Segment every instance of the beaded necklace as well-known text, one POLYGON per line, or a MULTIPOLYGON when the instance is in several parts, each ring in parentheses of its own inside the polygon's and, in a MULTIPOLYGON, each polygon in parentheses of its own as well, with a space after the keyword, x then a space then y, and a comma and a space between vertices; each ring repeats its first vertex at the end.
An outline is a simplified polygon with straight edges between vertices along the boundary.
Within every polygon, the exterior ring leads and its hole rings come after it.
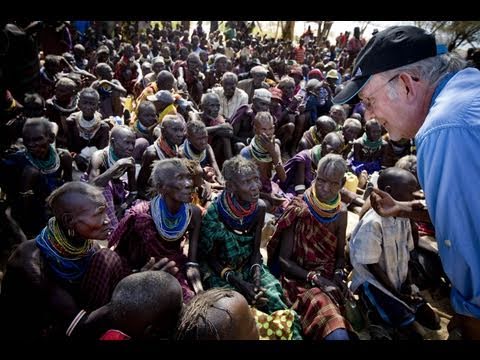
POLYGON ((81 116, 77 122, 77 125, 80 137, 81 137, 86 140, 91 140, 95 135, 97 133, 101 126, 101 120, 97 117, 93 116, 95 117, 93 119, 89 121, 84 119, 83 114, 81 114, 81 116))
POLYGON ((266 162, 264 163, 272 162, 272 158, 269 152, 264 148, 261 145, 258 141, 257 136, 254 136, 252 140, 251 139, 250 147, 252 156, 258 161, 261 162, 266 162))
POLYGON ((258 207, 258 202, 253 202, 248 204, 247 207, 243 207, 232 192, 228 191, 224 191, 215 199, 215 204, 221 218, 228 226, 234 230, 244 231, 249 229, 257 213, 258 207))
POLYGON ((312 139, 316 145, 321 144, 321 142, 317 135, 316 128, 317 127, 313 126, 310 129, 310 134, 312 138, 312 139))
POLYGON ((168 241, 175 241, 181 238, 185 233, 192 217, 191 205, 183 203, 182 204, 179 210, 176 214, 171 214, 163 197, 157 194, 151 201, 150 206, 151 214, 157 230, 161 237, 168 241))
MULTIPOLYGON (((141 124, 141 122, 137 119, 134 124, 134 129, 139 133, 143 135, 150 135, 149 129, 141 124)), ((157 125, 156 123, 153 125, 157 125)))
POLYGON ((96 250, 92 240, 86 240, 84 244, 79 247, 76 247, 70 243, 59 227, 56 219, 52 217, 49 221, 47 225, 35 239, 36 244, 53 274, 59 279, 71 283, 76 283, 80 282, 88 267, 91 259, 96 250))
POLYGON ((183 148, 184 154, 186 158, 191 160, 195 160, 201 163, 206 159, 206 149, 200 152, 199 154, 194 151, 191 146, 190 142, 186 139, 183 145, 183 148))
POLYGON ((116 163, 119 159, 120 158, 116 155, 112 146, 108 146, 105 150, 106 152, 106 156, 104 156, 104 164, 106 168, 107 169, 108 169, 116 163))
POLYGON ((380 149, 382 146, 382 140, 381 138, 375 141, 373 141, 369 140, 367 135, 365 132, 362 137, 362 142, 364 146, 372 150, 372 151, 376 151, 380 149))
POLYGON ((178 156, 178 149, 177 145, 174 145, 174 149, 172 149, 165 139, 160 138, 156 142, 155 140, 154 146, 158 156, 160 160, 167 158, 173 158, 178 156))
POLYGON ((33 157, 29 151, 25 151, 25 155, 28 161, 43 174, 50 174, 56 172, 60 167, 60 158, 55 148, 50 143, 49 147, 48 158, 45 160, 38 159, 33 157))
POLYGON ((315 186, 315 182, 313 182, 311 187, 305 191, 303 198, 307 205, 310 212, 315 219, 321 223, 329 223, 335 221, 338 217, 341 207, 340 195, 339 194, 330 202, 324 203, 319 200, 316 194, 315 186))
POLYGON ((66 257, 72 259, 77 259, 82 257, 86 255, 93 246, 92 240, 85 241, 83 245, 77 247, 69 242, 67 238, 63 232, 60 228, 58 222, 55 217, 51 217, 48 222, 48 236, 50 244, 61 256, 66 257))

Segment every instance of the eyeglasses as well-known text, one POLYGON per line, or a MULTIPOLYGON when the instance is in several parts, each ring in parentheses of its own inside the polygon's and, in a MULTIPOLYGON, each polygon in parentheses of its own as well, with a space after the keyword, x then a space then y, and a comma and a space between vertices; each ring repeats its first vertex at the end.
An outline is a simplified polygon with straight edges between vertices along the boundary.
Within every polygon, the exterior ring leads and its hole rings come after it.
POLYGON ((389 80, 382 85, 377 88, 377 89, 370 94, 370 96, 366 98, 361 100, 365 107, 365 110, 372 111, 375 101, 374 97, 372 100, 372 96, 378 92, 381 89, 394 80, 399 77, 400 73, 398 73, 389 80))

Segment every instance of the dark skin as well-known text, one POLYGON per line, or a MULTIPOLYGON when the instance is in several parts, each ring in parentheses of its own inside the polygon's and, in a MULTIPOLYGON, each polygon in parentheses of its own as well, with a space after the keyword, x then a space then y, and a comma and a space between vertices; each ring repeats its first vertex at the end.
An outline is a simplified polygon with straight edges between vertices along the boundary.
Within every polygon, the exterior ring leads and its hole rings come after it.
MULTIPOLYGON (((177 213, 183 203, 190 203, 193 191, 193 183, 191 175, 186 167, 177 169, 165 178, 169 180, 163 184, 158 190, 165 199, 169 212, 173 214, 177 213)), ((189 262, 197 262, 197 257, 198 241, 200 233, 201 221, 202 216, 200 208, 192 205, 192 214, 191 221, 188 227, 189 235, 189 250, 188 254, 189 262)), ((200 273, 198 267, 188 266, 186 272, 187 278, 196 294, 203 290, 200 273)))
POLYGON ((135 143, 135 136, 131 130, 119 127, 113 129, 111 136, 110 143, 119 159, 115 164, 108 169, 104 169, 104 162, 105 152, 101 150, 96 151, 92 156, 89 172, 89 183, 104 188, 111 180, 120 178, 125 173, 127 173, 128 179, 128 188, 130 193, 122 205, 122 208, 128 208, 136 198, 135 161, 132 156, 135 143))
MULTIPOLYGON (((235 181, 227 181, 226 184, 227 191, 231 191, 241 202, 246 202, 250 203, 258 201, 258 211, 250 229, 247 231, 250 233, 254 232, 254 242, 252 254, 248 266, 250 267, 255 264, 261 264, 262 260, 260 251, 261 233, 263 227, 266 208, 265 203, 259 199, 260 193, 260 181, 257 172, 253 173, 241 174, 235 177, 235 181)), ((249 304, 261 307, 266 304, 267 299, 264 295, 264 289, 260 288, 261 271, 259 266, 255 266, 252 280, 248 281, 234 272, 229 278, 230 284, 246 298, 249 304)), ((221 264, 218 260, 218 256, 215 255, 219 251, 215 248, 207 262, 219 276, 227 264, 221 264)))
MULTIPOLYGON (((272 175, 272 169, 275 169, 276 173, 281 182, 286 180, 286 173, 281 161, 280 147, 275 141, 275 127, 271 118, 254 119, 254 128, 255 134, 258 138, 260 143, 269 153, 272 158, 272 162, 260 162, 253 159, 257 165, 260 173, 260 177, 264 179, 271 179, 272 175)), ((277 197, 274 194, 261 192, 261 197, 266 203, 268 209, 281 204, 285 200, 277 197)))
MULTIPOLYGON (((341 150, 343 146, 343 142, 336 136, 334 134, 330 135, 326 136, 321 145, 321 158, 329 153, 340 154, 341 150)), ((306 176, 305 173, 305 163, 303 162, 298 163, 295 178, 295 185, 304 185, 306 176)), ((312 163, 312 168, 316 170, 317 164, 313 160, 312 163)), ((303 194, 305 190, 298 190, 296 195, 303 194)))
POLYGON ((243 116, 240 120, 235 123, 233 127, 233 132, 232 141, 235 143, 247 144, 247 139, 250 138, 251 139, 255 135, 253 125, 252 119, 257 112, 264 111, 269 111, 270 102, 256 97, 253 101, 251 109, 252 109, 254 114, 253 117, 247 114, 243 116))
MULTIPOLYGON (((206 127, 207 131, 209 135, 216 138, 211 142, 215 153, 219 154, 223 153, 225 158, 228 159, 232 157, 231 144, 230 138, 232 137, 233 133, 232 126, 228 123, 220 124, 206 127)), ((220 104, 218 97, 211 96, 204 99, 202 106, 203 111, 196 116, 192 114, 192 119, 196 119, 208 124, 219 116, 220 104)))
MULTIPOLYGON (((326 116, 320 116, 316 121, 315 125, 316 135, 321 142, 327 134, 335 130, 336 126, 335 122, 330 117, 326 116)), ((305 149, 309 148, 307 142, 304 138, 306 131, 304 135, 300 141, 297 148, 297 153, 305 149)), ((309 131, 311 130, 307 130, 307 132, 309 131)))
POLYGON ((206 150, 207 161, 208 165, 214 169, 214 174, 213 174, 218 182, 221 183, 223 182, 221 172, 218 166, 212 147, 208 143, 208 133, 200 131, 197 133, 191 133, 187 134, 187 138, 191 144, 192 149, 198 154, 204 150, 206 150))
MULTIPOLYGON (((396 177, 387 183, 383 192, 389 195, 392 200, 402 202, 410 202, 414 201, 414 192, 418 190, 418 184, 414 176, 410 173, 397 171, 396 177)), ((379 263, 374 264, 368 264, 367 267, 377 280, 396 296, 403 301, 409 304, 417 300, 417 297, 410 295, 410 286, 412 283, 410 273, 408 273, 407 278, 400 291, 395 288, 382 268, 379 263)))
MULTIPOLYGON (((37 124, 27 124, 24 126, 23 133, 23 141, 26 148, 34 158, 45 160, 48 156, 49 147, 54 141, 54 134, 50 131, 46 130, 43 125, 37 124)), ((39 192, 39 183, 41 180, 42 175, 39 169, 29 165, 25 167, 20 180, 20 192, 26 193, 32 190, 34 194, 39 192)), ((72 181, 72 156, 66 151, 61 149, 57 151, 60 158, 60 168, 62 172, 61 178, 65 182, 72 181)), ((23 209, 27 209, 31 208, 30 203, 33 199, 29 196, 25 196, 20 198, 23 203, 23 209)))
MULTIPOLYGON (((371 162, 382 158, 387 144, 383 139, 382 141, 382 146, 379 150, 373 151, 365 147, 362 143, 362 139, 358 139, 353 142, 354 152, 354 160, 362 162, 371 162)), ((369 120, 366 124, 366 132, 367 136, 370 141, 378 141, 381 137, 381 125, 377 122, 373 120, 369 120)))
MULTIPOLYGON (((283 231, 281 235, 279 257, 281 269, 288 276, 305 281, 309 271, 301 267, 292 259, 293 255, 294 238, 296 223, 283 231)), ((330 169, 325 173, 317 172, 317 176, 312 186, 315 186, 317 195, 320 201, 325 202, 333 200, 345 183, 344 173, 338 169, 330 169)), ((337 237, 337 242, 335 260, 335 269, 343 269, 345 265, 345 244, 347 220, 347 211, 344 207, 340 213, 339 218, 335 221, 324 225, 337 237)), ((342 276, 338 275, 334 275, 333 279, 326 278, 321 275, 317 275, 313 280, 317 286, 334 300, 338 304, 343 303, 342 298, 342 294, 346 291, 346 286, 343 282, 342 276)))
MULTIPOLYGON (((152 170, 153 163, 155 160, 159 160, 155 147, 151 144, 145 151, 142 157, 142 164, 137 179, 137 185, 139 193, 143 198, 149 198, 148 194, 148 189, 149 181, 152 170)), ((185 130, 185 123, 183 119, 177 118, 173 119, 169 118, 163 121, 161 125, 162 127, 162 136, 172 148, 176 145, 180 145, 183 141, 185 130)))

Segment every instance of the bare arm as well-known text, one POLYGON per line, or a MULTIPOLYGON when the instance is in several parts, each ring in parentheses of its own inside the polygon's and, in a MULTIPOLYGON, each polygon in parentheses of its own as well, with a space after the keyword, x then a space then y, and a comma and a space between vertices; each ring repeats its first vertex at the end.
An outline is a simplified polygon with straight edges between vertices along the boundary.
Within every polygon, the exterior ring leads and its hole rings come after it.
MULTIPOLYGON (((194 263, 197 261, 198 239, 199 241, 201 222, 202 217, 201 214, 201 210, 196 206, 192 206, 192 215, 191 224, 193 228, 190 232, 189 243, 189 250, 188 257, 189 261, 194 263)), ((187 266, 186 270, 186 274, 196 294, 204 290, 201 282, 201 278, 198 266, 187 266)))
POLYGON ((157 158, 154 147, 150 145, 144 153, 142 157, 142 164, 137 179, 137 186, 139 194, 144 198, 148 200, 148 193, 149 181, 152 170, 152 164, 157 158))
POLYGON ((211 165, 213 168, 215 172, 217 182, 223 184, 223 178, 214 154, 212 147, 209 144, 207 147, 207 156, 209 157, 211 165))
MULTIPOLYGON (((305 186, 305 164, 304 162, 299 162, 297 165, 295 176, 295 187, 298 185, 303 186, 301 185, 305 186)), ((305 187, 302 189, 295 189, 296 195, 303 194, 305 190, 305 187)))

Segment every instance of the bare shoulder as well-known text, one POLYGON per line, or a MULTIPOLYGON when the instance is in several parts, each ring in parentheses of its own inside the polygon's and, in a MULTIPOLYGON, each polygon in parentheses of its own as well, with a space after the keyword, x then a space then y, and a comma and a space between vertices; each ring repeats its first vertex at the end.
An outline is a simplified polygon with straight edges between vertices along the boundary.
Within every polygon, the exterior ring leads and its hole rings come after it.
POLYGON ((22 243, 16 248, 8 260, 6 276, 10 273, 24 274, 26 278, 32 279, 32 280, 41 278, 41 256, 40 251, 36 245, 35 240, 33 239, 22 243))

